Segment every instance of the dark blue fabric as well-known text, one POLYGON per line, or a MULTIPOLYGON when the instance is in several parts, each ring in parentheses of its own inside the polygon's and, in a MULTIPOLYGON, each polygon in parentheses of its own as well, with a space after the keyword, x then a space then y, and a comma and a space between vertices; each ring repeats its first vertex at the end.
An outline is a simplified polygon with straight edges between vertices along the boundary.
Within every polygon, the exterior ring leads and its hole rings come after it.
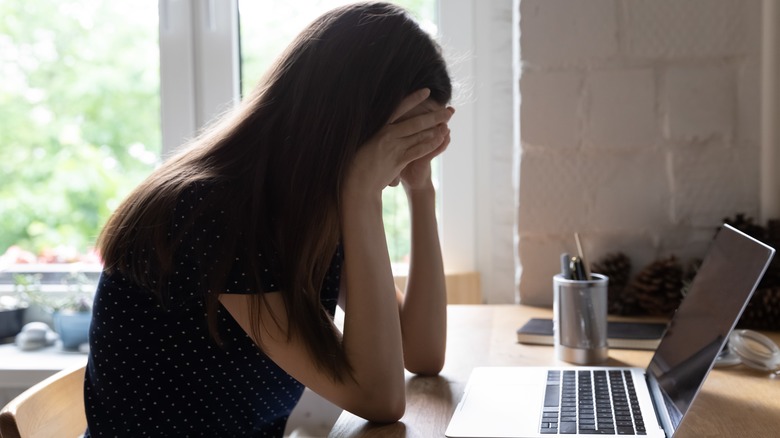
MULTIPOLYGON (((209 243, 220 236, 220 227, 228 226, 218 211, 206 207, 182 240, 183 244, 177 253, 174 274, 170 280, 171 302, 162 307, 150 292, 132 283, 120 273, 105 274, 101 277, 95 298, 90 336, 90 350, 84 388, 88 427, 85 437, 124 436, 190 436, 227 437, 282 436, 288 416, 303 392, 303 386, 281 369, 263 353, 224 309, 220 308, 218 322, 224 345, 218 346, 209 334, 202 295, 203 274, 217 255, 208 252, 209 243)), ((323 305, 333 314, 338 297, 339 279, 343 255, 337 250, 321 292, 323 305)), ((245 280, 248 275, 240 260, 236 259, 228 280, 228 293, 252 293, 245 280)), ((197 186, 184 195, 173 216, 183 220, 208 188, 197 186)), ((263 271, 264 290, 275 291, 274 264, 268 255, 259 254, 263 271)))

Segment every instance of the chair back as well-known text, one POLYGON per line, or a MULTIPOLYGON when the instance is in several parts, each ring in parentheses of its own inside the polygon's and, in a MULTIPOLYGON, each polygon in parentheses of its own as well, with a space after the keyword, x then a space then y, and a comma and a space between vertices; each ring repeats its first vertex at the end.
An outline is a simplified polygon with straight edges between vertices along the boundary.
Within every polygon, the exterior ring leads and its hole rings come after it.
POLYGON ((0 412, 0 438, 45 438, 53 437, 74 438, 83 435, 87 426, 84 404, 83 393, 85 366, 81 367, 60 371, 30 388, 9 402, 0 412))

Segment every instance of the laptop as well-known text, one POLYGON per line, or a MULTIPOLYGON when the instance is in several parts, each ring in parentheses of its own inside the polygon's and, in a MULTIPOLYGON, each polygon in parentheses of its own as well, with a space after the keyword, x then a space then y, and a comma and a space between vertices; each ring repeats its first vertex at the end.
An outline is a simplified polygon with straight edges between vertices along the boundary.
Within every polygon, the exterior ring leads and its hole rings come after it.
POLYGON ((502 437, 528 438, 532 437, 577 436, 591 437, 609 435, 655 437, 673 437, 686 414, 767 267, 774 253, 774 249, 727 225, 723 225, 713 241, 684 299, 670 322, 647 368, 595 367, 479 367, 472 370, 463 395, 444 434, 450 438, 502 437))

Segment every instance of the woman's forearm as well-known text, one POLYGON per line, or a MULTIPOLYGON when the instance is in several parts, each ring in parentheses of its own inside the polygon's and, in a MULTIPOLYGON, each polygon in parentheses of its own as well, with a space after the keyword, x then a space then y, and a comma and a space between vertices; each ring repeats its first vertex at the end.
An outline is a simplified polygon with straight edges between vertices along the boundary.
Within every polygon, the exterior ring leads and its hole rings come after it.
POLYGON ((406 290, 400 308, 405 367, 411 372, 428 375, 437 374, 443 366, 446 342, 446 291, 444 270, 435 211, 435 191, 431 183, 422 188, 407 189, 411 218, 411 257, 406 290))
POLYGON ((382 220, 381 196, 369 196, 346 194, 342 208, 343 241, 345 256, 344 270, 346 293, 343 345, 358 384, 368 390, 376 390, 376 398, 392 405, 400 404, 401 412, 405 403, 401 332, 392 274, 382 220))

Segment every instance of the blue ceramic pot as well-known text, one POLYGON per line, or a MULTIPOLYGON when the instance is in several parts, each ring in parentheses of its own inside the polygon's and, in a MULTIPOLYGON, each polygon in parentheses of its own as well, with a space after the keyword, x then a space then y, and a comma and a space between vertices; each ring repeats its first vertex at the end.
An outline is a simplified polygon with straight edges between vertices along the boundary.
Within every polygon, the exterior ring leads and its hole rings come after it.
POLYGON ((92 316, 91 312, 59 311, 53 314, 54 329, 59 335, 64 349, 69 350, 74 350, 78 349, 80 345, 88 342, 89 329, 92 316))

